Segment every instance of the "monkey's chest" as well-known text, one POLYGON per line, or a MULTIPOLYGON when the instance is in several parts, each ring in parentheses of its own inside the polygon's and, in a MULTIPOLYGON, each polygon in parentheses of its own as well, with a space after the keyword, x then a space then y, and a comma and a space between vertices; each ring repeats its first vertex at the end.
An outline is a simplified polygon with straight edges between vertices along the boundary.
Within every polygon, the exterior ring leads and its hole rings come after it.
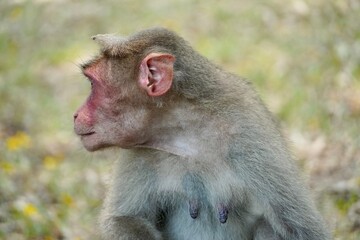
POLYGON ((213 203, 208 200, 197 201, 190 200, 187 198, 178 198, 176 203, 167 209, 162 219, 163 221, 161 229, 166 239, 177 240, 186 240, 190 239, 195 240, 201 240, 205 239, 212 240, 228 239, 233 240, 244 240, 251 239, 253 226, 254 226, 258 217, 250 214, 239 206, 235 207, 233 206, 228 209, 225 205, 213 203))
POLYGON ((233 196, 242 195, 233 191, 241 191, 240 183, 235 183, 231 181, 220 171, 217 173, 213 172, 208 175, 193 171, 186 171, 180 168, 174 169, 172 173, 162 177, 159 182, 159 197, 160 205, 164 213, 161 218, 163 230, 168 237, 167 239, 237 239, 247 239, 250 234, 248 226, 255 224, 257 216, 250 214, 246 211, 241 199, 234 198, 233 196), (234 184, 240 185, 237 188, 234 184))

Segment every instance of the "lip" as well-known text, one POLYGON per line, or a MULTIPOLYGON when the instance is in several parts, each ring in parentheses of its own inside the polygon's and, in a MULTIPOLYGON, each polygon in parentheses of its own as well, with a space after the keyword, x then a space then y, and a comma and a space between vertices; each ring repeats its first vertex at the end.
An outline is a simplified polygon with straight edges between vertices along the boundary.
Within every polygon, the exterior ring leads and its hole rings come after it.
POLYGON ((82 137, 89 136, 95 134, 95 132, 93 131, 91 132, 85 133, 77 134, 82 137))

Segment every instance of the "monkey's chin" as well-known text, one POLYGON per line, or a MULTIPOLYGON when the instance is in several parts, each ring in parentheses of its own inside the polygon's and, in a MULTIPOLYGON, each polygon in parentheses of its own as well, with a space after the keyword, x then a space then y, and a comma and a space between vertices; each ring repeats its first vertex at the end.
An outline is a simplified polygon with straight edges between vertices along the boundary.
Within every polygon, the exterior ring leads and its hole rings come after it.
POLYGON ((100 150, 105 148, 110 147, 110 145, 102 142, 93 135, 89 136, 81 136, 81 140, 83 145, 87 151, 92 152, 100 150))
POLYGON ((83 145, 87 151, 92 152, 94 152, 102 149, 103 148, 95 145, 91 145, 83 144, 83 145))

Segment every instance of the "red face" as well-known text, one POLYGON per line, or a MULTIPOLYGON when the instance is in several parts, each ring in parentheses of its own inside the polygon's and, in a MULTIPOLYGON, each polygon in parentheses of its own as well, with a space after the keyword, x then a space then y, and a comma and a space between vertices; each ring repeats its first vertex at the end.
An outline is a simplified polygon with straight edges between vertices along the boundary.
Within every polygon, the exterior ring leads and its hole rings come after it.
MULTIPOLYGON (((147 124, 147 119, 150 111, 133 99, 131 95, 129 82, 132 77, 129 72, 121 72, 117 62, 104 58, 98 61, 85 68, 83 71, 84 75, 88 78, 91 84, 91 92, 85 103, 80 107, 74 115, 74 125, 75 133, 80 136, 83 144, 87 150, 92 151, 111 146, 117 146, 127 148, 140 144, 144 141, 143 129, 147 124)), ((138 95, 145 94, 137 89, 138 95)))
POLYGON ((124 148, 128 148, 143 144, 151 137, 151 127, 156 127, 157 121, 154 121, 157 109, 152 98, 159 97, 164 94, 170 89, 172 82, 174 57, 172 55, 159 53, 151 53, 142 60, 138 69, 133 68, 138 65, 134 57, 122 58, 100 58, 87 65, 83 70, 84 75, 88 78, 92 86, 90 95, 86 101, 74 115, 74 125, 75 133, 80 136, 83 144, 87 150, 92 151, 111 146, 118 146, 124 148))

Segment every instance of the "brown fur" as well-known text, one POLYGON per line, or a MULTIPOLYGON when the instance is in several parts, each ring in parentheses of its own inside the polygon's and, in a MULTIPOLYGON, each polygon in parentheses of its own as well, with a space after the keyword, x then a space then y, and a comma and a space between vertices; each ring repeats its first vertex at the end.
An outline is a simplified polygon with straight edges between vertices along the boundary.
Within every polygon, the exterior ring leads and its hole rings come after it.
POLYGON ((181 38, 171 31, 161 28, 152 28, 122 39, 113 35, 97 35, 93 39, 101 45, 100 55, 82 66, 85 74, 95 83, 90 97, 75 115, 75 130, 82 138, 85 147, 91 152, 111 145, 125 148, 116 164, 113 181, 106 199, 101 220, 103 239, 244 239, 248 240, 283 239, 324 240, 330 238, 302 183, 297 176, 297 170, 293 163, 285 142, 276 124, 248 81, 226 72, 197 53, 181 38), (146 61, 154 52, 162 58, 172 56, 176 61, 146 61), (162 84, 171 81, 171 88, 160 96, 154 97, 162 84), (143 83, 148 78, 153 80, 147 85, 143 83), (170 80, 163 76, 173 76, 170 80))

